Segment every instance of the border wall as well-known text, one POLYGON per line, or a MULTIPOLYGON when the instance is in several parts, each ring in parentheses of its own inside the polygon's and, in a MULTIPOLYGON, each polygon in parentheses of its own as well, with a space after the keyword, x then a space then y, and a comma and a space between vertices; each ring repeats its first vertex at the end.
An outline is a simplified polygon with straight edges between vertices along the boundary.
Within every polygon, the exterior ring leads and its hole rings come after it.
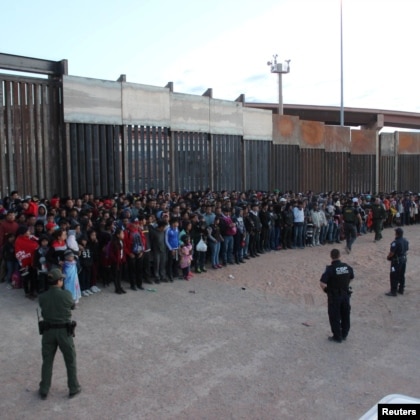
POLYGON ((136 192, 152 187, 165 190, 248 190, 339 191, 372 192, 402 190, 420 191, 420 133, 411 132, 386 133, 378 135, 377 131, 325 125, 319 122, 301 120, 297 117, 273 115, 270 111, 245 107, 241 102, 214 99, 208 94, 201 96, 176 93, 171 89, 117 81, 109 81, 64 75, 59 78, 40 79, 0 74, 0 197, 18 189, 21 195, 33 194, 48 198, 53 194, 78 196, 84 192, 104 196, 120 192, 136 192))

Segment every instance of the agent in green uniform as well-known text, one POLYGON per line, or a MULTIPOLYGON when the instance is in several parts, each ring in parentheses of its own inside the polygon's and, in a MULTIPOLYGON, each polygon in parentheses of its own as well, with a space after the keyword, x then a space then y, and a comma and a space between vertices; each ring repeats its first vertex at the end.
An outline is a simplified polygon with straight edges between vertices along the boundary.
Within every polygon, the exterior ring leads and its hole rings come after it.
POLYGON ((63 355, 67 371, 69 394, 70 399, 82 391, 77 377, 76 358, 76 354, 71 327, 71 310, 74 309, 74 302, 70 292, 62 289, 64 276, 59 268, 50 270, 48 277, 48 281, 50 286, 47 292, 39 296, 39 303, 45 326, 42 338, 42 376, 40 384, 39 392, 41 399, 46 399, 51 385, 54 358, 58 347, 63 355))

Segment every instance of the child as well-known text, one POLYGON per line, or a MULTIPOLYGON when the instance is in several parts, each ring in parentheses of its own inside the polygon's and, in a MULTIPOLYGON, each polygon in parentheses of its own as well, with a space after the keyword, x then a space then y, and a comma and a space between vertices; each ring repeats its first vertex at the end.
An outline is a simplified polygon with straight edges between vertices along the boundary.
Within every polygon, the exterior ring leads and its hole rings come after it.
POLYGON ((34 265, 37 271, 38 285, 38 293, 42 293, 48 289, 48 283, 47 279, 48 273, 53 267, 56 264, 55 253, 54 249, 50 245, 50 239, 48 235, 44 234, 39 237, 38 244, 39 242, 39 247, 36 251, 34 257, 34 265))
POLYGON ((78 239, 79 249, 80 253, 79 258, 80 269, 79 274, 79 279, 81 290, 82 296, 86 297, 96 293, 90 289, 91 285, 91 279, 93 260, 93 254, 89 246, 87 236, 83 235, 78 239))
POLYGON ((188 235, 184 235, 182 238, 183 243, 180 249, 180 267, 182 270, 183 274, 183 278, 188 281, 192 277, 190 271, 191 264, 192 258, 192 246, 190 237, 188 235))
POLYGON ((81 296, 81 292, 80 287, 77 270, 77 264, 73 252, 68 248, 63 255, 64 260, 62 269, 65 276, 64 281, 64 289, 70 291, 72 295, 74 301, 77 305, 81 296))

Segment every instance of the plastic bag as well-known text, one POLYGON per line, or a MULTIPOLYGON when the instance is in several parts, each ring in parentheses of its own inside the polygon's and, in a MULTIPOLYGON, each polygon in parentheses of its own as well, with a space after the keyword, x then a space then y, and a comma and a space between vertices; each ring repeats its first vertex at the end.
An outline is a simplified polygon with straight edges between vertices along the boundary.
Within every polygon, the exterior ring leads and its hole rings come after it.
POLYGON ((206 243, 202 240, 204 239, 200 239, 200 240, 197 245, 196 248, 197 251, 200 252, 205 252, 207 251, 207 247, 206 243))

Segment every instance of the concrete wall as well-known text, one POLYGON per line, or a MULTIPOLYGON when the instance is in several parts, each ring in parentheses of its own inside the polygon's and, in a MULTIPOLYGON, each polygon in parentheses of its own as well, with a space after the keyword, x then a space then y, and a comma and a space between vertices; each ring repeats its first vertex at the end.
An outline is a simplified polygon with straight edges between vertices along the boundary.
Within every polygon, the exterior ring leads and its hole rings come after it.
POLYGON ((64 123, 139 125, 150 126, 167 127, 174 131, 203 132, 212 134, 235 135, 254 140, 272 140, 272 111, 261 110, 243 107, 242 103, 215 99, 209 97, 170 92, 170 88, 164 88, 124 82, 116 82, 70 76, 63 76, 63 99, 64 123))

